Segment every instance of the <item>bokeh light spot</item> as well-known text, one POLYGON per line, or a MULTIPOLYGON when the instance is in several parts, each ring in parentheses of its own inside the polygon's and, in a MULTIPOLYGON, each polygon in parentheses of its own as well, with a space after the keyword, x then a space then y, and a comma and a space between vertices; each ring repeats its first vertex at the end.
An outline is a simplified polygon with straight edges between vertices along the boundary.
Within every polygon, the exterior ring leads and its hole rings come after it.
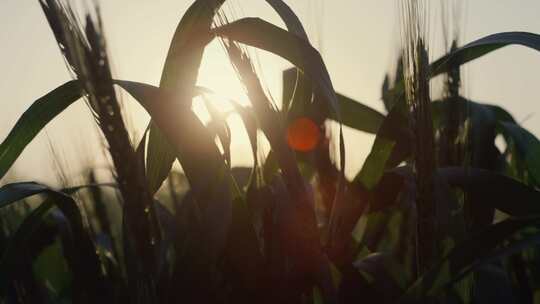
POLYGON ((318 127, 310 118, 302 117, 295 120, 288 126, 287 133, 287 138, 289 146, 293 149, 297 151, 304 152, 308 152, 314 149, 317 145, 320 139, 320 132, 318 127))

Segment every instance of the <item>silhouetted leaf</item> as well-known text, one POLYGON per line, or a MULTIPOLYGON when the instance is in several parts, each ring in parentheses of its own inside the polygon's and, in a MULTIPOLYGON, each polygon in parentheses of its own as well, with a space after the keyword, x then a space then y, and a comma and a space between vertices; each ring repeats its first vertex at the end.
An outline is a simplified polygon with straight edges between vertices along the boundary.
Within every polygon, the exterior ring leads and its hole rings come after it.
POLYGON ((165 89, 149 85, 126 81, 115 81, 136 99, 146 110, 172 146, 190 184, 192 194, 197 202, 198 215, 195 235, 199 235, 196 243, 191 240, 187 255, 181 258, 197 259, 197 262, 193 262, 189 269, 183 269, 185 275, 199 276, 191 281, 185 281, 184 292, 196 292, 196 288, 201 288, 199 279, 214 272, 217 265, 217 259, 225 248, 231 216, 232 201, 230 188, 231 182, 230 173, 224 160, 208 131, 197 117, 191 110, 189 105, 184 104, 181 100, 175 99, 176 95, 165 89))
MULTIPOLYGON (((167 102, 177 102, 189 107, 191 104, 192 96, 204 50, 211 38, 210 29, 216 11, 225 0, 197 0, 190 7, 180 22, 173 37, 163 70, 160 87, 179 94, 167 102)), ((168 142, 169 138, 163 135, 158 127, 151 122, 148 139, 147 158, 147 176, 151 193, 155 193, 159 188, 168 175, 176 156, 173 146, 168 142)))
MULTIPOLYGON (((435 120, 441 120, 442 115, 452 102, 463 111, 459 118, 459 125, 463 131, 459 137, 460 144, 464 147, 462 152, 467 154, 465 160, 470 167, 494 171, 501 171, 504 164, 502 156, 495 144, 497 126, 498 122, 503 121, 513 122, 514 120, 511 115, 501 108, 497 106, 478 103, 467 100, 462 97, 456 97, 447 99, 441 102, 435 102, 433 109, 435 120)), ((488 206, 482 206, 478 204, 470 204, 465 202, 465 210, 468 227, 473 230, 481 229, 490 224, 493 220, 495 209, 488 206)), ((466 201, 479 201, 483 200, 480 192, 473 192, 467 197, 466 201)), ((443 125, 449 122, 442 122, 443 125)))
MULTIPOLYGON (((369 107, 350 98, 338 93, 337 95, 339 104, 341 111, 341 123, 344 125, 359 131, 375 134, 376 135, 384 121, 385 116, 377 111, 369 107)), ((330 118, 337 120, 338 118, 331 114, 330 118)))
POLYGON ((510 219, 491 226, 482 232, 457 245, 449 254, 426 273, 421 276, 407 291, 405 295, 401 298, 401 303, 418 303, 426 300, 425 299, 436 295, 451 284, 462 278, 476 268, 480 266, 523 249, 534 244, 540 243, 540 236, 536 235, 522 240, 512 241, 505 243, 516 233, 530 226, 540 224, 540 217, 531 217, 533 218, 514 219, 510 219))
POLYGON ((62 85, 34 102, 24 113, 19 119, 7 137, 0 145, 0 179, 4 176, 9 169, 25 148, 42 129, 54 118, 74 102, 82 97, 82 89, 77 81, 71 81, 62 85))
POLYGON ((352 269, 346 269, 340 288, 340 295, 341 303, 367 302, 388 303, 395 303, 399 298, 403 292, 403 286, 405 283, 399 264, 388 254, 377 252, 355 262, 352 269))
POLYGON ((502 263, 485 263, 477 268, 475 272, 475 284, 473 294, 474 299, 472 300, 476 303, 511 304, 514 303, 522 303, 517 301, 516 295, 510 280, 510 277, 504 266, 500 265, 502 263))
POLYGON ((319 52, 310 45, 307 41, 300 37, 258 18, 245 18, 214 29, 213 32, 219 36, 226 38, 273 53, 289 61, 302 70, 309 76, 316 85, 316 91, 320 96, 324 98, 329 105, 331 110, 339 117, 341 113, 335 92, 326 67, 319 52))
POLYGON ((479 206, 479 208, 496 208, 510 215, 518 217, 524 217, 536 215, 540 215, 540 192, 523 184, 516 180, 498 173, 486 170, 469 168, 441 168, 437 172, 446 179, 450 185, 461 188, 467 193, 476 193, 480 201, 472 201, 471 203, 479 206))
MULTIPOLYGON (((540 35, 526 32, 503 32, 490 35, 472 42, 442 57, 430 64, 430 77, 434 77, 443 73, 447 72, 451 69, 469 62, 506 46, 513 45, 520 45, 528 47, 535 50, 540 51, 540 35)), ((403 94, 404 90, 403 80, 399 80, 389 92, 389 96, 399 96, 403 94)))
POLYGON ((509 45, 521 45, 540 51, 540 35, 526 32, 504 32, 487 36, 470 43, 442 57, 431 64, 431 76, 433 77, 442 73, 447 72, 450 68, 458 66, 483 56, 493 51, 509 45))
MULTIPOLYGON (((66 258, 75 278, 73 284, 74 299, 86 298, 97 300, 107 295, 103 280, 100 263, 94 245, 84 227, 81 215, 75 201, 65 194, 36 183, 15 183, 0 188, 0 202, 4 206, 33 195, 44 194, 48 198, 27 216, 9 241, 0 261, 0 287, 5 288, 10 275, 14 271, 13 266, 17 265, 16 260, 19 252, 28 246, 27 241, 43 222, 45 216, 54 206, 58 207, 69 223, 71 236, 63 245, 66 258)), ((66 189, 66 193, 73 193, 87 186, 66 189)))
MULTIPOLYGON (((453 98, 443 100, 433 101, 432 106, 432 114, 435 127, 439 127, 444 123, 443 121, 444 112, 450 103, 457 103, 457 106, 464 111, 463 115, 460 119, 464 120, 469 117, 477 124, 486 123, 481 120, 482 115, 488 116, 493 120, 501 122, 505 122, 514 123, 515 121, 513 117, 509 113, 499 106, 488 104, 471 101, 464 98, 453 98)), ((463 123, 464 121, 459 122, 463 123)))
POLYGON ((507 142, 513 142, 515 145, 519 156, 525 163, 529 172, 538 184, 540 181, 540 142, 535 136, 525 129, 516 124, 508 122, 500 122, 498 126, 501 130, 507 142))
MULTIPOLYGON (((233 212, 231 226, 229 231, 228 240, 225 253, 226 266, 228 277, 235 278, 229 282, 235 288, 234 294, 242 299, 249 300, 250 302, 255 301, 260 297, 264 283, 262 280, 265 267, 263 257, 259 245, 259 241, 253 225, 252 215, 246 201, 241 198, 237 198, 233 203, 233 212)), ((245 172, 249 175, 250 171, 245 172)))
POLYGON ((174 148, 177 156, 192 187, 198 195, 208 191, 208 186, 213 183, 207 177, 216 176, 216 172, 222 172, 225 167, 224 161, 211 136, 197 116, 191 111, 190 107, 175 99, 176 94, 165 89, 161 89, 150 85, 127 81, 116 81, 116 83, 124 89, 138 101, 146 110, 174 148))
POLYGON ((292 10, 284 1, 280 0, 265 0, 279 15, 286 25, 288 30, 298 36, 308 41, 309 40, 306 32, 301 22, 297 16, 292 10))
POLYGON ((365 162, 361 170, 354 180, 355 183, 361 183, 366 189, 371 190, 376 186, 382 177, 386 169, 393 166, 398 165, 408 157, 410 153, 410 143, 411 135, 408 127, 407 120, 400 107, 395 106, 383 121, 381 126, 378 131, 372 149, 365 162))

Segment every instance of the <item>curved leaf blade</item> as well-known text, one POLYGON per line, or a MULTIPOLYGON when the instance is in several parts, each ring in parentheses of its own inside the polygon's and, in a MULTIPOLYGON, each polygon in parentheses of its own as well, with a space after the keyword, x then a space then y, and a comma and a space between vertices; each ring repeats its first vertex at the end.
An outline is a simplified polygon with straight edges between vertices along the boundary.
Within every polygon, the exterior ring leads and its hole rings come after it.
MULTIPOLYGON (((341 111, 341 123, 344 125, 359 131, 361 131, 372 134, 377 134, 385 119, 385 116, 379 112, 369 107, 346 96, 338 93, 337 95, 340 109, 341 111)), ((337 121, 339 118, 331 113, 329 117, 337 121)))
POLYGON ((540 51, 540 35, 526 32, 503 32, 490 35, 472 42, 442 57, 431 64, 431 76, 433 77, 448 71, 451 67, 455 67, 466 63, 481 57, 494 51, 509 45, 521 45, 535 50, 540 51))
MULTIPOLYGON (((172 91, 178 91, 195 86, 199 68, 203 55, 205 47, 212 38, 210 31, 215 12, 226 1, 222 0, 196 0, 188 9, 182 18, 176 29, 169 48, 162 74, 160 86, 172 91)), ((182 102, 188 102, 187 100, 182 102)))
MULTIPOLYGON (((106 289, 103 279, 100 262, 93 243, 84 227, 81 214, 75 201, 65 193, 53 190, 43 185, 31 182, 25 183, 8 184, 0 189, 0 205, 4 206, 33 195, 42 194, 47 195, 47 199, 26 218, 9 241, 0 259, 0 288, 5 288, 10 274, 16 269, 12 268, 17 265, 16 261, 20 253, 27 245, 26 243, 34 232, 38 229, 43 222, 46 214, 55 206, 60 209, 70 224, 71 238, 68 243, 64 244, 68 262, 74 274, 74 299, 80 299, 85 296, 93 300, 98 300, 107 297, 106 289)), ((67 191, 73 193, 88 186, 68 188, 67 191)))
POLYGON ((507 141, 512 141, 516 146, 518 154, 525 162, 529 171, 536 183, 540 183, 540 160, 538 156, 540 152, 540 142, 537 137, 525 129, 516 124, 508 122, 500 122, 498 125, 507 141))
MULTIPOLYGON (((181 103, 191 105, 192 95, 184 92, 190 92, 194 89, 205 47, 211 39, 210 30, 216 10, 223 4, 224 0, 198 0, 190 6, 180 22, 173 37, 163 71, 160 86, 173 92, 184 94, 181 103)), ((167 138, 155 124, 151 121, 148 136, 147 161, 147 177, 151 193, 155 193, 159 189, 171 170, 176 155, 173 146, 168 142, 167 138)))
MULTIPOLYGON (((494 34, 481 38, 466 45, 454 51, 443 56, 430 64, 430 77, 434 77, 447 72, 454 67, 462 65, 479 58, 501 48, 511 45, 521 45, 535 50, 540 51, 540 35, 527 32, 503 32, 494 34)), ((403 95, 404 86, 403 81, 399 81, 389 93, 395 96, 403 95)))
POLYGON ((329 74, 319 52, 314 48, 304 39, 259 18, 244 18, 212 30, 216 35, 273 53, 289 61, 310 76, 312 80, 316 85, 316 90, 327 102, 331 110, 339 117, 340 113, 339 105, 337 99, 329 74))
POLYGON ((18 183, 7 184, 0 189, 0 209, 7 206, 22 199, 48 191, 49 188, 40 184, 33 182, 22 182, 18 183))
POLYGON ((114 82, 132 95, 146 110, 174 148, 175 154, 181 163, 193 189, 198 195, 206 192, 209 184, 209 178, 226 167, 223 159, 211 136, 202 123, 192 111, 189 106, 176 99, 176 94, 164 89, 145 84, 135 82, 118 80, 114 82))
POLYGON ((371 151, 366 160, 362 168, 353 181, 359 183, 368 190, 372 190, 379 182, 383 176, 386 169, 393 166, 397 165, 409 157, 411 152, 410 141, 411 135, 408 126, 407 119, 404 115, 400 107, 394 106, 388 115, 383 121, 377 133, 376 139, 371 151))
POLYGON ((9 134, 0 145, 0 179, 4 176, 25 148, 48 123, 73 103, 82 97, 82 89, 77 81, 69 81, 34 102, 24 113, 19 119, 9 134))
POLYGON ((217 258, 224 248, 230 222, 231 222, 232 202, 230 187, 230 173, 224 160, 208 131, 189 106, 176 99, 176 95, 165 89, 139 83, 127 81, 116 81, 115 83, 124 89, 137 100, 150 115, 174 149, 175 155, 181 163, 201 212, 200 222, 206 227, 201 232, 198 248, 202 248, 203 253, 197 253, 207 267, 214 267, 217 258))
POLYGON ((288 5, 284 1, 280 0, 265 0, 278 14, 284 22, 288 30, 298 36, 308 41, 308 36, 301 22, 298 17, 288 5))
POLYGON ((483 232, 476 235, 456 246, 448 255, 422 276, 410 287, 402 298, 400 303, 418 303, 428 297, 433 296, 461 278, 477 267, 486 263, 507 255, 507 254, 521 250, 526 247, 539 242, 539 237, 535 236, 524 241, 516 241, 497 249, 504 242, 520 231, 530 226, 540 224, 540 217, 532 217, 534 218, 514 219, 507 220, 491 226, 483 232))
POLYGON ((485 123, 484 119, 488 118, 492 120, 491 125, 495 122, 502 122, 515 123, 514 117, 501 107, 494 105, 477 102, 460 97, 461 98, 456 98, 433 101, 432 104, 432 114, 435 126, 440 126, 443 122, 444 114, 450 103, 456 103, 459 108, 463 110, 463 119, 470 117, 473 123, 480 124, 485 123))
POLYGON ((540 215, 540 192, 519 182, 509 177, 487 170, 467 168, 443 168, 438 170, 438 173, 446 179, 450 185, 461 188, 468 193, 475 193, 482 198, 482 202, 473 202, 473 204, 479 204, 484 203, 488 207, 498 209, 510 215, 518 217, 524 217, 536 215, 540 215))

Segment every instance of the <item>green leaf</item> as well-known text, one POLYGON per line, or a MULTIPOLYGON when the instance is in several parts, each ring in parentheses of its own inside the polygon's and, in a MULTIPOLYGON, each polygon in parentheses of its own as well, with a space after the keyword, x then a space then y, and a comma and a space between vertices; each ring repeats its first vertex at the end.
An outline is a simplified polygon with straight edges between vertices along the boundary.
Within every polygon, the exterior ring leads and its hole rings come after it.
MULTIPOLYGON (((182 94, 173 99, 179 98, 181 103, 190 106, 193 94, 188 93, 194 90, 199 69, 205 47, 211 39, 210 28, 216 11, 225 0, 196 0, 190 7, 180 22, 173 37, 163 71, 160 86, 173 92, 182 94)), ((176 155, 173 145, 167 141, 168 139, 156 125, 151 121, 148 139, 147 164, 147 177, 151 193, 155 193, 159 189, 171 170, 176 155)))
MULTIPOLYGON (((73 282, 75 298, 79 299, 85 295, 96 300, 107 296, 104 288, 100 262, 96 254, 96 250, 83 224, 82 217, 74 200, 62 192, 56 191, 42 185, 34 183, 15 183, 0 188, 0 205, 5 206, 27 197, 39 194, 45 194, 48 198, 27 216, 9 241, 0 260, 0 288, 5 288, 10 275, 17 264, 17 259, 20 252, 29 246, 27 242, 44 221, 45 216, 55 205, 63 213, 69 223, 71 235, 68 242, 63 244, 65 247, 66 257, 74 278, 73 282)), ((86 186, 67 188, 67 192, 73 193, 86 186)))
MULTIPOLYGON (((383 293, 388 292, 387 297, 397 299, 402 291, 401 291, 406 285, 407 281, 402 268, 394 256, 387 253, 377 252, 369 255, 359 260, 354 262, 354 267, 358 270, 368 275, 374 279, 377 286, 372 286, 377 289, 380 288, 379 292, 383 293)), ((393 303, 394 301, 389 301, 393 303)))
POLYGON ((516 124, 508 122, 500 122, 498 125, 507 142, 513 142, 516 146, 517 151, 520 158, 525 161, 528 171, 532 176, 536 183, 540 183, 540 158, 537 156, 540 155, 540 141, 533 134, 516 124))
POLYGON ((490 53, 491 52, 509 45, 520 45, 540 51, 540 35, 526 32, 504 32, 487 36, 470 43, 440 58, 431 64, 431 77, 447 72, 453 67, 459 66, 490 53))
POLYGON ((34 261, 33 269, 38 279, 46 284, 57 296, 63 291, 68 288, 71 282, 72 278, 65 260, 62 255, 62 251, 61 242, 55 241, 52 245, 47 247, 43 251, 34 261))
POLYGON ((82 90, 77 81, 71 81, 62 85, 34 102, 30 108, 21 116, 7 137, 0 145, 0 179, 4 176, 25 148, 48 123, 70 105, 82 97, 82 90))
POLYGON ((409 130, 406 117, 404 117, 403 111, 400 107, 395 106, 383 121, 381 126, 378 130, 374 145, 363 166, 361 170, 354 180, 355 183, 359 183, 368 190, 372 190, 379 182, 383 176, 386 169, 393 166, 397 165, 406 159, 410 153, 410 141, 411 135, 407 132, 409 130))
POLYGON ((451 186, 462 188, 466 192, 472 194, 476 197, 481 198, 481 201, 472 201, 472 203, 481 207, 498 209, 510 215, 518 217, 524 217, 536 215, 540 215, 540 192, 532 188, 525 185, 514 179, 498 173, 486 170, 470 168, 441 168, 437 172, 446 179, 451 186))
POLYGON ((359 182, 367 189, 373 189, 378 183, 382 177, 386 168, 386 162, 390 157, 394 148, 396 145, 396 141, 384 138, 385 137, 377 137, 370 153, 366 159, 362 168, 360 172, 355 179, 355 180, 359 182))
POLYGON ((462 109, 463 113, 462 120, 464 120, 469 117, 471 118, 472 122, 478 125, 486 124, 486 121, 483 121, 483 117, 487 117, 491 120, 490 125, 498 121, 501 122, 507 122, 514 123, 515 121, 511 114, 499 106, 476 102, 461 97, 457 98, 433 101, 432 104, 432 113, 435 127, 440 127, 443 123, 445 112, 451 103, 457 103, 458 108, 462 109))
POLYGON ((8 286, 7 282, 9 282, 11 274, 17 270, 13 267, 17 265, 18 252, 24 250, 25 244, 37 230, 43 222, 46 215, 54 206, 53 200, 48 199, 35 209, 26 217, 13 235, 8 241, 2 253, 0 260, 0 285, 1 293, 4 294, 5 290, 8 286))
MULTIPOLYGON (((500 171, 504 164, 501 154, 495 145, 497 122, 502 121, 514 122, 514 118, 500 107, 469 101, 462 97, 457 97, 438 102, 433 103, 434 118, 444 125, 449 122, 441 121, 445 110, 449 107, 451 103, 459 108, 461 112, 459 124, 463 130, 462 134, 456 138, 464 149, 459 153, 464 153, 465 159, 469 167, 494 171, 500 171)), ((472 203, 465 206, 467 225, 474 230, 479 229, 489 224, 493 221, 494 209, 487 206, 472 203)), ((477 192, 471 192, 466 201, 478 201, 482 200, 483 193, 477 192)))
MULTIPOLYGON (((350 98, 338 93, 337 95, 340 109, 341 111, 341 123, 344 125, 354 129, 372 134, 377 134, 385 118, 385 116, 377 111, 369 107, 350 98)), ((330 113, 330 118, 336 120, 339 118, 330 113)))
POLYGON ((426 297, 434 296, 450 285, 463 277, 478 267, 492 261, 523 249, 534 244, 538 244, 540 240, 538 234, 523 240, 514 241, 507 244, 504 243, 518 232, 530 226, 540 224, 540 217, 532 217, 534 218, 513 219, 509 219, 489 227, 484 231, 459 244, 444 258, 431 269, 420 277, 407 291, 399 303, 420 303, 424 302, 426 297))

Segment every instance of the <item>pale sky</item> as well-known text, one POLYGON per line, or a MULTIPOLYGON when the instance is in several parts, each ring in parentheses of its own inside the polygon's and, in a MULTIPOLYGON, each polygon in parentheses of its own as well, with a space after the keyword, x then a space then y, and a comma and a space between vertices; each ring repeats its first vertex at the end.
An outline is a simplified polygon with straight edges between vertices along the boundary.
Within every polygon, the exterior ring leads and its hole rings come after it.
MULTIPOLYGON (((396 0, 285 0, 304 21, 314 45, 320 49, 337 90, 381 111, 380 88, 384 75, 397 57, 400 38, 399 23, 396 0)), ((0 141, 4 139, 18 118, 33 101, 70 79, 53 36, 46 22, 37 0, 0 0, 0 100, 2 111, 0 122, 0 141)), ((187 0, 102 0, 101 4, 111 57, 114 64, 116 78, 157 84, 172 35, 181 17, 191 3, 187 0)), ((487 102, 503 106, 536 135, 540 135, 540 116, 537 112, 537 103, 540 97, 536 89, 540 84, 540 54, 522 47, 509 47, 469 64, 465 70, 465 95, 474 100, 487 102)), ((52 165, 47 137, 51 139, 57 153, 62 155, 73 176, 78 175, 77 159, 81 157, 88 161, 101 159, 91 127, 93 123, 84 103, 80 102, 60 115, 26 150, 16 163, 11 179, 50 181, 52 165)), ((526 31, 540 33, 540 0, 463 0, 466 7, 463 27, 465 43, 492 33, 504 31, 526 31)), ((209 48, 201 72, 199 83, 227 96, 240 99, 240 87, 220 47, 215 44, 209 48)), ((346 130, 348 175, 352 176, 360 167, 371 146, 374 137, 346 130)), ((276 99, 280 99, 280 71, 289 65, 274 56, 260 53, 260 62, 263 68, 263 78, 276 99)), ((234 0, 232 6, 237 15, 260 17, 281 26, 283 25, 263 0, 234 0)), ((236 138, 232 145, 233 163, 249 164, 250 154, 245 140, 236 138)), ((431 31, 432 59, 440 55, 440 24, 433 22, 431 31)), ((143 129, 147 119, 140 109, 130 105, 134 129, 143 129)), ((433 19, 438 20, 439 12, 433 9, 433 19)), ((126 97, 126 103, 132 105, 131 101, 126 97)))

